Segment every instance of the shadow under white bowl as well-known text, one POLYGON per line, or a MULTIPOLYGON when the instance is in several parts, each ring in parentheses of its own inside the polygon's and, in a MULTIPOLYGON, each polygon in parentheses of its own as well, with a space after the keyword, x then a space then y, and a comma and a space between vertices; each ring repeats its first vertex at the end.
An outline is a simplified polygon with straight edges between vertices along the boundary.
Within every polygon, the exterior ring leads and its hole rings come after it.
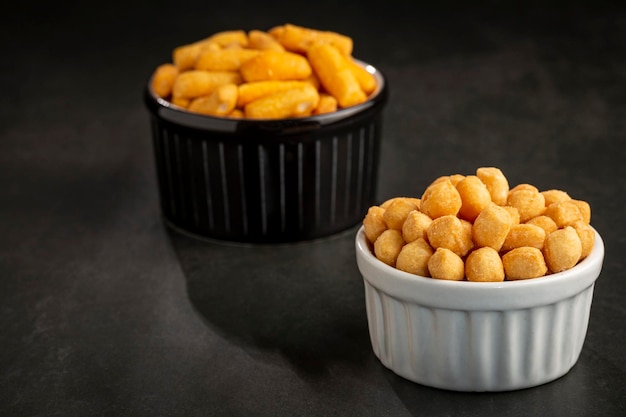
POLYGON ((460 391, 505 391, 532 387, 552 381, 566 374, 578 360, 586 336, 595 282, 601 271, 604 255, 603 241, 597 231, 594 247, 590 255, 570 270, 535 279, 495 283, 439 280, 410 274, 396 269, 376 259, 361 227, 356 234, 356 255, 358 267, 364 280, 367 317, 373 351, 383 365, 404 378, 431 387, 460 391))

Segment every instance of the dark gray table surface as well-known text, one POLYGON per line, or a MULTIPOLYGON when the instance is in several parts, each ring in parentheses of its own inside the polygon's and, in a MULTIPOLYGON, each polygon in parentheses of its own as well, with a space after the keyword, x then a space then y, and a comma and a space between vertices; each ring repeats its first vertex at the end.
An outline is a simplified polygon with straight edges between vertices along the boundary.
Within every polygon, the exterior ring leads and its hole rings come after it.
POLYGON ((626 416, 626 282, 624 276, 626 177, 626 7, 617 2, 561 2, 533 6, 526 2, 439 3, 438 7, 398 1, 234 2, 21 2, 6 9, 2 27, 0 154, 0 416, 626 416), (529 182, 543 189, 558 188, 592 204, 592 223, 606 242, 605 264, 595 291, 586 342, 578 362, 566 376, 540 387, 505 393, 456 393, 421 386, 400 378, 382 366, 372 352, 368 334, 362 280, 354 260, 354 229, 324 239, 292 245, 246 247, 203 242, 169 231, 161 221, 148 117, 140 95, 152 68, 167 59, 173 47, 228 28, 265 29, 287 22, 346 33, 355 40, 355 56, 378 66, 387 75, 391 91, 385 119, 378 185, 379 200, 400 195, 418 195, 435 176, 472 172, 479 166, 499 166, 512 183, 529 182))

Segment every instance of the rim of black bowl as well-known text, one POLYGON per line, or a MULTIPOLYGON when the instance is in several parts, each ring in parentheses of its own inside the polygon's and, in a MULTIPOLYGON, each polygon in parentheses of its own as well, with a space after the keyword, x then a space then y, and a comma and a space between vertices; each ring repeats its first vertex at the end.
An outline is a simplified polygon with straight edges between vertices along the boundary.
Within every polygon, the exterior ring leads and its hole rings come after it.
POLYGON ((157 96, 151 88, 152 74, 146 84, 144 96, 148 108, 157 116, 172 123, 190 128, 215 131, 226 133, 233 133, 253 129, 258 131, 269 132, 278 135, 291 133, 295 130, 301 131, 314 130, 343 121, 353 116, 381 106, 387 101, 388 89, 386 78, 380 69, 355 58, 355 61, 376 77, 377 85, 376 90, 368 97, 367 101, 357 105, 337 110, 333 112, 319 115, 281 119, 256 119, 217 117, 191 112, 157 96))

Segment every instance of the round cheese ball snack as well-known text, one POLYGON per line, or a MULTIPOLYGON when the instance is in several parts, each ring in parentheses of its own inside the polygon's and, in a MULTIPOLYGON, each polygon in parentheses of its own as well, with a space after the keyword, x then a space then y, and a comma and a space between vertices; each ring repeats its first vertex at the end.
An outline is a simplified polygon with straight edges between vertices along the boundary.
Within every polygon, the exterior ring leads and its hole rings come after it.
POLYGON ((560 201, 553 203, 546 207, 544 214, 552 219, 560 229, 576 221, 584 219, 577 205, 568 199, 567 201, 560 201))
POLYGON ((501 248, 501 251, 506 252, 518 247, 528 246, 529 247, 534 247, 541 250, 543 247, 546 236, 545 230, 536 225, 530 224, 519 224, 511 227, 511 228, 501 248))
POLYGON ((401 250, 405 243, 403 239, 400 231, 393 229, 387 229, 378 237, 374 243, 374 251, 377 258, 383 262, 391 266, 395 266, 397 258, 401 250))
POLYGON ((480 282, 503 282, 505 277, 504 269, 500 255, 497 251, 490 247, 482 247, 471 252, 468 256, 465 262, 465 275, 469 281, 480 282))
POLYGON ((483 209, 489 205, 492 202, 490 193, 486 185, 482 182, 480 178, 476 176, 468 175, 455 186, 461 198, 462 204, 457 215, 461 218, 473 222, 483 209))
POLYGON ((363 220, 364 232, 368 240, 373 244, 377 239, 388 227, 384 219, 384 215, 385 209, 381 207, 377 206, 371 206, 368 210, 363 220))
POLYGON ((562 229, 558 229, 547 236, 544 244, 543 253, 545 260, 550 271, 554 273, 564 271, 573 267, 581 259, 582 251, 582 243, 575 229, 571 225, 562 229))
POLYGON ((495 167, 482 167, 477 169, 476 175, 486 186, 491 196, 491 200, 495 203, 501 206, 506 204, 509 190, 509 186, 508 181, 500 169, 495 167))
POLYGON ((399 197, 392 200, 385 209, 384 218, 389 228, 398 230, 402 230, 403 225, 409 214, 412 211, 418 210, 419 206, 410 198, 403 198, 399 197))
POLYGON ((507 280, 516 280, 536 278, 544 276, 548 270, 544 257, 539 249, 532 247, 519 247, 508 252, 502 256, 502 262, 507 280))
POLYGON ((520 190, 528 190, 536 192, 540 192, 539 191, 537 187, 531 184, 526 183, 522 183, 517 185, 509 190, 509 197, 512 192, 520 190))
POLYGON ((419 238, 427 239, 427 235, 426 231, 432 222, 432 219, 420 211, 414 210, 409 213, 402 227, 402 235, 406 243, 412 242, 419 238))
POLYGON ((433 219, 447 215, 456 215, 459 211, 462 205, 462 201, 458 191, 448 177, 442 180, 434 182, 426 188, 421 198, 420 210, 433 219))
POLYGON ((501 206, 509 213, 510 217, 510 225, 512 226, 520 223, 520 215, 519 211, 516 207, 508 206, 501 206))
POLYGON ((543 215, 532 218, 525 223, 528 224, 532 224, 538 226, 542 228, 546 234, 546 237, 550 233, 558 229, 558 227, 554 221, 550 217, 543 215))
POLYGON ((471 223, 469 228, 461 219, 453 215, 446 215, 433 220, 426 231, 428 241, 434 249, 445 248, 450 250, 459 256, 464 256, 473 248, 473 244, 471 232, 471 223))
POLYGON ((532 186, 534 188, 522 188, 522 187, 510 191, 507 200, 507 205, 517 208, 520 215, 520 222, 523 223, 532 218, 543 214, 546 208, 545 205, 545 198, 540 192, 536 191, 536 187, 532 186))
POLYGON ((408 243, 402 247, 396 261, 396 268, 400 270, 420 276, 429 277, 428 262, 433 253, 433 250, 429 244, 422 238, 418 238, 412 242, 408 243))
POLYGON ((459 174, 453 174, 449 176, 448 177, 448 178, 452 184, 456 187, 460 181, 462 181, 465 177, 465 175, 459 174))
POLYGON ((458 255, 446 248, 438 248, 428 260, 428 269, 431 277, 438 279, 460 281, 464 279, 465 273, 464 262, 458 255))
POLYGON ((479 247, 490 247, 497 251, 500 250, 511 228, 511 221, 509 213, 505 208, 493 203, 485 208, 478 216, 475 221, 472 228, 472 236, 475 244, 479 247))
POLYGON ((576 231, 581 241, 581 259, 582 259, 588 256, 592 250, 595 242, 595 233, 592 227, 583 220, 579 220, 571 224, 571 225, 576 231))
POLYGON ((585 222, 590 225, 591 219, 591 208, 589 203, 585 201, 581 200, 573 199, 570 201, 578 206, 576 207, 578 207, 584 222, 585 222))
POLYGON ((386 209, 396 200, 399 199, 408 200, 414 203, 418 208, 419 210, 420 204, 421 202, 419 198, 409 197, 393 197, 384 201, 380 206, 386 209))
POLYGON ((571 200, 571 198, 568 193, 562 190, 554 189, 549 190, 541 191, 541 193, 544 197, 546 207, 555 202, 571 200))

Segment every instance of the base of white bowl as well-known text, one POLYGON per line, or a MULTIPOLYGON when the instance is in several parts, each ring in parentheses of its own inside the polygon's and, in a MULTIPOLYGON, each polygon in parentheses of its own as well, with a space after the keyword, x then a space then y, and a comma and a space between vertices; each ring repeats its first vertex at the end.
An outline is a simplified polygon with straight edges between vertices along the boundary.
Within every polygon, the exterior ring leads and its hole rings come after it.
POLYGON ((508 391, 538 386, 555 380, 567 374, 577 361, 583 345, 587 329, 594 285, 577 295, 561 302, 541 307, 508 311, 459 311, 417 306, 387 296, 365 281, 366 305, 371 342, 374 353, 384 365, 398 375, 417 383, 436 388, 459 391, 508 391))

